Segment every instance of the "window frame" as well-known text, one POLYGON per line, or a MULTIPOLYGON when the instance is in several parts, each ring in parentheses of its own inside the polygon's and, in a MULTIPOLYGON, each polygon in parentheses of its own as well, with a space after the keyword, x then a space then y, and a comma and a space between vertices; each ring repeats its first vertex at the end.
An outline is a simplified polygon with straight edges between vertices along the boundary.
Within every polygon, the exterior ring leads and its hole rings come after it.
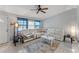
POLYGON ((28 29, 28 19, 26 18, 19 18, 18 16, 17 20, 17 24, 18 23, 20 27, 17 29, 19 32, 19 28, 22 26, 22 30, 21 31, 25 29, 23 27, 27 27, 25 28, 28 29), (26 21, 26 25, 25 23, 26 21))
POLYGON ((40 29, 42 26, 41 27, 42 23, 40 20, 34 20, 34 24, 35 29, 40 29), (39 22, 39 24, 38 26, 35 22, 39 22))

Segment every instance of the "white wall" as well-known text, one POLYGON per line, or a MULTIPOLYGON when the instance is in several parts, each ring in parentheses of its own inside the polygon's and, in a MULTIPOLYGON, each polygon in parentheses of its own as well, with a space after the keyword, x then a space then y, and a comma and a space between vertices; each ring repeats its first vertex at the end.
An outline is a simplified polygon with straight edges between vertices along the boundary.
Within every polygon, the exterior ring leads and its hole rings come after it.
POLYGON ((16 15, 15 15, 1 11, 0 12, 0 44, 5 43, 11 41, 9 40, 13 38, 13 28, 10 24, 10 23, 12 20, 16 20, 16 15))
POLYGON ((5 19, 6 18, 2 18, 4 17, 0 15, 0 43, 3 43, 7 41, 7 33, 6 29, 7 29, 6 25, 7 23, 5 19), (4 19, 4 20, 3 21, 3 19, 4 19))
POLYGON ((69 31, 71 27, 71 26, 75 26, 75 25, 77 21, 77 15, 76 11, 77 13, 76 9, 77 11, 76 7, 75 9, 68 10, 64 12, 54 16, 50 17, 45 20, 44 21, 44 28, 50 29, 51 28, 58 28, 65 31, 65 33, 68 33, 69 35, 70 31, 69 31))
POLYGON ((77 6, 77 38, 79 42, 79 6, 77 6))

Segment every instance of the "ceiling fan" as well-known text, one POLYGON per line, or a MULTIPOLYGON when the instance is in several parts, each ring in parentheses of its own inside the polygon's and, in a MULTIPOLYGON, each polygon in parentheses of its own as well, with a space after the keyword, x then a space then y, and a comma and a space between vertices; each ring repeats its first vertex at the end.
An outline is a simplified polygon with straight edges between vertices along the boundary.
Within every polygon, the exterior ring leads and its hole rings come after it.
POLYGON ((37 10, 36 14, 40 13, 38 12, 47 13, 44 11, 49 9, 47 8, 42 8, 42 6, 41 5, 37 5, 37 9, 31 9, 33 10, 37 10))
POLYGON ((48 10, 48 8, 41 8, 41 5, 38 5, 37 10, 37 14, 40 12, 47 13, 43 10, 48 10))

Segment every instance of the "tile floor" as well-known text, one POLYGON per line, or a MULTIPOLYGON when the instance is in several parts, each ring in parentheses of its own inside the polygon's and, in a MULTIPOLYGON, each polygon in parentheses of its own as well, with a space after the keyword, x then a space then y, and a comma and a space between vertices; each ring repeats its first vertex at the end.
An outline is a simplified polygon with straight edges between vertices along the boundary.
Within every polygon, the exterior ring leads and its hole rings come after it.
POLYGON ((42 52, 42 51, 39 51, 38 49, 39 49, 39 47, 37 47, 38 45, 42 46, 42 45, 40 45, 40 43, 39 44, 36 44, 36 42, 38 43, 38 42, 42 42, 40 41, 41 39, 37 39, 29 42, 27 42, 23 44, 17 43, 17 46, 16 47, 11 42, 9 43, 2 44, 0 45, 0 53, 78 53, 79 52, 79 45, 78 42, 74 42, 72 45, 70 42, 61 42, 59 41, 59 44, 58 47, 55 50, 52 51, 50 48, 50 45, 47 45, 47 44, 44 47, 48 47, 42 50, 47 50, 42 52), (33 49, 37 49, 37 50, 34 51, 33 49), (31 48, 28 48, 28 47, 31 47, 31 48), (31 50, 33 50, 32 52, 31 50), (30 50, 30 49, 32 49, 30 50), (30 51, 29 50, 30 50, 30 51))

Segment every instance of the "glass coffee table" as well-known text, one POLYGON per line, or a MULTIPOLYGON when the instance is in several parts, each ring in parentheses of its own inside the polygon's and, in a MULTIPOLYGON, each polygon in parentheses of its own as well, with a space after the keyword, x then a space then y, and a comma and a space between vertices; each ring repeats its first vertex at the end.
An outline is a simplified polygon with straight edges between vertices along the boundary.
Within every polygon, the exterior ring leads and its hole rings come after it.
POLYGON ((51 36, 48 36, 44 35, 40 37, 46 40, 49 40, 50 42, 50 43, 51 49, 53 45, 54 47, 55 39, 55 38, 51 36))

